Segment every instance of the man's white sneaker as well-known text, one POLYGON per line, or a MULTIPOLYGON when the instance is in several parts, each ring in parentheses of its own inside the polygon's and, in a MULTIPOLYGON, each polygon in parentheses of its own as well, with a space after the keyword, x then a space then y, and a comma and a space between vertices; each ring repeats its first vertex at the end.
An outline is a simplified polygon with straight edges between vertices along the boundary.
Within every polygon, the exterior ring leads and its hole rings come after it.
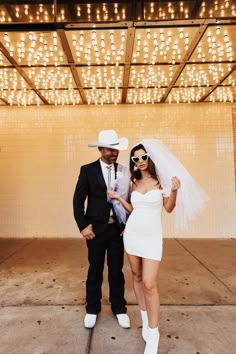
POLYGON ((117 314, 116 316, 119 324, 122 328, 126 328, 124 329, 130 328, 130 320, 127 314, 117 314))
POLYGON ((97 315, 93 314, 86 314, 84 318, 84 326, 87 328, 92 328, 94 327, 96 323, 97 315))

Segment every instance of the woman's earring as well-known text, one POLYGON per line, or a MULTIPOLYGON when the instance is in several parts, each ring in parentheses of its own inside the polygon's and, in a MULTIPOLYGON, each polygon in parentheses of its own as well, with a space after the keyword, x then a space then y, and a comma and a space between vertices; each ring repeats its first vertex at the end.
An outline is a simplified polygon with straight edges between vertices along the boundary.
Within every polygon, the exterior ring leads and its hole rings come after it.
POLYGON ((136 171, 138 170, 138 167, 135 165, 134 164, 133 170, 136 171))

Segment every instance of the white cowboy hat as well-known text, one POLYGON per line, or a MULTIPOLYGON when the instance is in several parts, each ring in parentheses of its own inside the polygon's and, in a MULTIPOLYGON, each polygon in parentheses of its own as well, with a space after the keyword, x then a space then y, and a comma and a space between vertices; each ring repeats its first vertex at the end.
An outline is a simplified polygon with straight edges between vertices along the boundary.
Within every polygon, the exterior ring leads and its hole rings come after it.
POLYGON ((92 142, 87 145, 90 147, 104 147, 119 150, 123 150, 127 149, 128 145, 128 139, 124 137, 120 138, 118 138, 118 136, 115 130, 104 130, 100 132, 98 136, 98 141, 92 142))

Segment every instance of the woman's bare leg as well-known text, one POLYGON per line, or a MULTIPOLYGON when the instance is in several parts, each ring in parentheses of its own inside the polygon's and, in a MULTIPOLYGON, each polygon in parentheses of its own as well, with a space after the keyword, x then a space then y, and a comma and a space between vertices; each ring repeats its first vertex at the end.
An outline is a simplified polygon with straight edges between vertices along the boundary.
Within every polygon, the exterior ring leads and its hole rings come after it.
POLYGON ((142 258, 138 257, 139 256, 129 255, 128 253, 128 257, 132 272, 133 280, 133 284, 134 290, 137 300, 138 303, 141 310, 146 310, 145 298, 144 296, 142 280, 142 258))
POLYGON ((142 261, 142 277, 143 289, 148 317, 149 327, 151 328, 155 328, 158 326, 159 318, 160 306, 160 302, 157 284, 157 279, 160 263, 159 261, 143 258, 142 261))

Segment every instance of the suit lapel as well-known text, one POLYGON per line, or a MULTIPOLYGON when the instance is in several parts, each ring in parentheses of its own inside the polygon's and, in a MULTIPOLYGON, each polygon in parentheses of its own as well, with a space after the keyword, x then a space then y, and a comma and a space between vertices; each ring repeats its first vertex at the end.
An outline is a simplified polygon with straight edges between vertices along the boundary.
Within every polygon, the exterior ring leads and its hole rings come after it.
POLYGON ((107 188, 103 175, 100 162, 98 159, 95 163, 95 173, 102 187, 106 190, 107 188))
POLYGON ((115 174, 115 181, 117 179, 117 175, 118 163, 115 162, 114 164, 115 174))
MULTIPOLYGON (((95 173, 102 187, 106 190, 107 188, 103 175, 101 166, 100 161, 101 160, 97 160, 96 162, 95 160, 95 173)), ((117 172, 118 164, 116 163, 114 163, 115 173, 115 180, 117 177, 117 172)))

